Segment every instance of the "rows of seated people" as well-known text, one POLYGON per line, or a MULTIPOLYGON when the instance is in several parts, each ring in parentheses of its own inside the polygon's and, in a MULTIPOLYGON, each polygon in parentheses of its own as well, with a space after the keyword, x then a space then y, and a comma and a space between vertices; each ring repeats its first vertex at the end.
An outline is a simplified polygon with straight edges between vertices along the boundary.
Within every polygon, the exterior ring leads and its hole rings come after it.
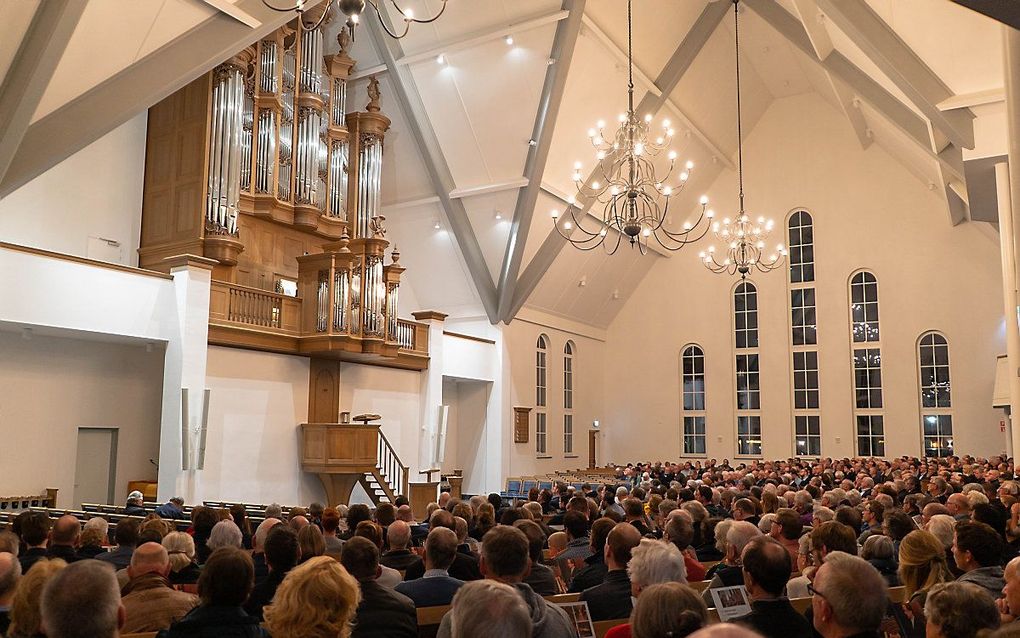
POLYGON ((418 519, 403 497, 372 510, 364 505, 281 509, 271 507, 254 531, 242 512, 193 507, 189 531, 177 532, 159 515, 116 523, 113 547, 107 547, 105 521, 64 516, 52 522, 43 512, 23 512, 0 537, 0 631, 7 636, 111 636, 150 631, 169 638, 209 636, 338 637, 414 637, 422 634, 424 612, 438 611, 431 631, 438 636, 578 637, 577 607, 557 604, 572 591, 605 636, 648 638, 694 636, 841 637, 890 635, 953 638, 1020 635, 1020 488, 1006 459, 951 458, 935 461, 907 459, 794 460, 744 465, 705 463, 699 467, 649 463, 627 466, 614 480, 579 487, 560 483, 509 503, 497 493, 458 501, 445 494, 418 519), (742 585, 749 607, 726 623, 711 623, 722 614, 722 593, 742 585))

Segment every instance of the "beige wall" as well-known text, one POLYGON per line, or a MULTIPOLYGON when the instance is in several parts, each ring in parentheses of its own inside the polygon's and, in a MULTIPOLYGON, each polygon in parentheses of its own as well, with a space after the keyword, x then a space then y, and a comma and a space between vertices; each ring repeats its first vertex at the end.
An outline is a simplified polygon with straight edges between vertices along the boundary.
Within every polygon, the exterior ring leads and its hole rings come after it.
MULTIPOLYGON (((509 381, 510 406, 506 412, 503 439, 509 450, 504 476, 517 476, 588 467, 588 434, 594 419, 603 420, 605 411, 604 376, 606 368, 605 344, 595 330, 582 328, 569 321, 549 316, 526 318, 520 317, 503 329, 504 359, 507 364, 504 374, 509 381), (548 444, 546 458, 540 458, 536 453, 536 411, 531 411, 529 443, 513 443, 513 406, 535 407, 535 382, 536 344, 540 334, 546 334, 551 342, 548 357, 547 415, 548 444), (574 396, 573 423, 574 437, 573 456, 564 454, 563 425, 563 349, 567 340, 573 341, 576 347, 573 364, 574 374, 574 396)), ((599 463, 606 460, 600 454, 599 463)))
POLYGON ((148 353, 143 343, 138 345, 44 336, 37 333, 30 341, 13 332, 0 332, 0 495, 38 494, 48 487, 59 488, 58 507, 77 507, 73 500, 77 452, 77 428, 82 427, 118 428, 118 452, 115 483, 118 498, 125 498, 129 480, 156 480, 156 469, 148 460, 158 458, 163 362, 163 349, 157 348, 148 353))
MULTIPOLYGON (((752 215, 773 216, 778 227, 769 243, 780 241, 788 212, 802 206, 814 215, 823 455, 844 456, 854 454, 853 387, 848 320, 848 281, 854 270, 872 269, 879 282, 886 455, 920 454, 921 446, 916 341, 925 330, 940 330, 950 344, 956 450, 961 453, 987 454, 1005 450, 998 412, 990 408, 996 355, 1004 351, 999 257, 995 235, 974 222, 951 227, 943 201, 875 144, 863 152, 842 115, 813 93, 776 100, 745 142, 747 208, 752 215)), ((610 327, 606 351, 606 434, 609 460, 616 462, 679 457, 680 449, 679 353, 686 343, 700 343, 707 356, 708 457, 735 457, 735 391, 731 307, 735 278, 711 274, 697 262, 700 245, 658 262, 610 327)), ((750 278, 758 286, 764 458, 784 458, 793 454, 790 342, 787 269, 750 278)), ((708 191, 719 217, 734 214, 736 175, 727 171, 708 191)))

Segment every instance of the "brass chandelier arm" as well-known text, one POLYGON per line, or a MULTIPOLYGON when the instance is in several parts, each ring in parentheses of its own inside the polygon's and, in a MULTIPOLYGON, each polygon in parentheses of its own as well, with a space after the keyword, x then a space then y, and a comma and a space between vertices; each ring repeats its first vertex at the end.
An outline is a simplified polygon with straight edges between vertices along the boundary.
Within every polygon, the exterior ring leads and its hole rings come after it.
MULTIPOLYGON (((426 24, 431 23, 439 19, 445 11, 448 0, 441 0, 442 6, 436 15, 426 18, 416 18, 409 10, 405 9, 395 0, 388 1, 402 18, 403 24, 403 30, 398 33, 390 28, 387 20, 383 20, 382 13, 385 9, 379 6, 380 0, 365 0, 346 7, 340 0, 326 0, 326 6, 322 13, 313 25, 306 25, 301 20, 301 26, 309 31, 319 29, 334 10, 334 4, 336 4, 336 11, 346 16, 352 39, 354 35, 354 28, 360 21, 360 16, 366 6, 371 6, 375 11, 383 30, 391 37, 395 39, 400 39, 406 36, 409 31, 411 24, 426 24)), ((300 21, 306 10, 306 5, 313 0, 297 0, 294 5, 286 7, 276 6, 268 0, 262 0, 264 6, 274 11, 283 13, 290 12, 296 12, 300 21)))

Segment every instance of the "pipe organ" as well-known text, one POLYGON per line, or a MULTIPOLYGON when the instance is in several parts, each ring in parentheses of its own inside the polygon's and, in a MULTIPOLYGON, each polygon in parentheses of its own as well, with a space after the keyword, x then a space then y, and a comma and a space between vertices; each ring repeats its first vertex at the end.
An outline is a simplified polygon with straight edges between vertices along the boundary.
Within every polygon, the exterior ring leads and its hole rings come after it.
MULTIPOLYGON (((308 10, 304 25, 293 22, 248 47, 149 110, 140 266, 159 270, 165 258, 189 252, 217 260, 212 279, 241 288, 276 294, 295 285, 302 309, 298 320, 301 353, 356 352, 396 355, 399 346, 397 308, 402 267, 395 249, 387 263, 388 242, 381 207, 384 140, 391 121, 381 112, 379 83, 373 76, 368 82, 365 111, 348 111, 348 82, 355 63, 348 54, 349 34, 340 24, 334 47, 327 46, 329 17, 319 29, 310 29, 319 16, 308 10)), ((282 304, 272 300, 260 325, 277 326, 282 304)), ((235 296, 248 300, 258 291, 235 296)))

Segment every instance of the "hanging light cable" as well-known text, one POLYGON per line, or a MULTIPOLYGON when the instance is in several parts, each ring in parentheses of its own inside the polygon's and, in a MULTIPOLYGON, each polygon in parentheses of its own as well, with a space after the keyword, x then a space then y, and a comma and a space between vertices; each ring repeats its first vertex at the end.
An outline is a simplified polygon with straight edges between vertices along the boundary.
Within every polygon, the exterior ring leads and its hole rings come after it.
POLYGON ((783 244, 777 244, 775 251, 765 257, 766 242, 774 224, 773 220, 760 216, 755 221, 745 212, 743 178, 740 61, 739 32, 739 0, 733 0, 734 8, 737 125, 738 139, 738 193, 739 209, 734 219, 726 218, 712 224, 713 233, 725 248, 717 253, 714 245, 699 254, 703 264, 712 272, 731 275, 739 273, 743 280, 752 269, 765 273, 780 267, 787 253, 783 244))
POLYGON ((634 95, 632 37, 632 1, 627 2, 628 111, 619 115, 620 126, 612 138, 608 140, 604 133, 605 121, 588 131, 589 140, 595 150, 596 167, 587 181, 581 179, 582 162, 575 163, 572 177, 577 193, 569 197, 567 210, 562 219, 558 209, 552 212, 553 225, 560 234, 579 250, 590 250, 602 246, 612 255, 626 239, 643 254, 647 251, 649 238, 653 238, 665 249, 675 251, 703 237, 708 232, 708 222, 702 227, 701 221, 711 219, 712 213, 707 210, 707 197, 701 197, 696 221, 684 223, 680 229, 667 227, 670 200, 681 192, 689 182, 695 165, 689 161, 674 179, 678 154, 669 148, 675 132, 668 120, 663 120, 661 132, 653 137, 649 130, 653 119, 650 113, 641 117, 635 112, 634 95), (654 160, 665 151, 669 163, 665 174, 657 173, 654 160), (594 204, 602 205, 601 217, 591 221, 585 213, 585 207, 594 204))

